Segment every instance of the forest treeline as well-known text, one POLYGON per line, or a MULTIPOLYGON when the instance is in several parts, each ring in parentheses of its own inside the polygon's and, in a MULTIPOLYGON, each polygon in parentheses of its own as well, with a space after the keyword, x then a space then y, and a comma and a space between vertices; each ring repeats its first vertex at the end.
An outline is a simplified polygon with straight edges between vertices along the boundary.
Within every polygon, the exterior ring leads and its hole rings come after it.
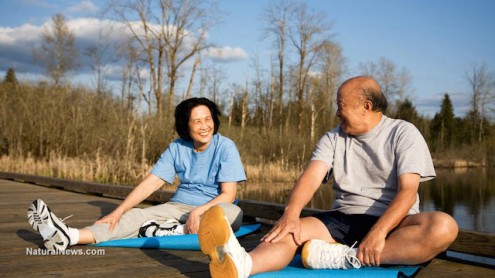
MULTIPOLYGON (((84 49, 78 49, 75 37, 63 14, 55 14, 41 36, 40 45, 32 46, 33 61, 45 69, 46 81, 18 80, 14 68, 9 69, 0 85, 0 169, 116 183, 135 183, 141 179, 171 141, 177 137, 173 127, 173 109, 178 102, 191 96, 205 96, 219 104, 223 113, 220 132, 237 143, 249 180, 294 181, 307 161, 318 139, 339 122, 335 115, 335 101, 337 88, 349 74, 342 48, 332 35, 332 28, 324 14, 309 9, 303 1, 282 0, 268 1, 261 17, 266 26, 261 35, 272 42, 270 68, 266 69, 258 59, 252 60, 253 76, 241 84, 224 84, 226 72, 206 59, 218 50, 206 35, 217 23, 222 14, 209 1, 193 0, 148 1, 109 1, 105 16, 108 29, 102 28, 100 37, 84 49), (70 78, 81 69, 82 60, 94 76, 93 85, 72 83, 70 78), (107 63, 119 62, 119 91, 115 91, 115 79, 111 87, 107 63), (118 34, 120 41, 113 40, 112 34, 118 34)), ((437 113, 431 118, 419 114, 413 102, 411 77, 408 70, 383 57, 378 60, 361 63, 355 75, 370 75, 379 82, 390 103, 387 115, 406 120, 416 125, 426 139, 438 166, 451 166, 457 161, 467 161, 475 165, 494 165, 495 127, 489 118, 493 115, 495 100, 495 77, 484 64, 472 66, 464 77, 469 85, 470 110, 462 117, 456 116, 449 94, 445 94, 437 113)))
MULTIPOLYGON (((54 87, 45 83, 33 84, 13 81, 7 75, 0 85, 0 142, 1 170, 8 171, 30 172, 38 168, 29 168, 30 163, 47 164, 45 168, 32 174, 51 175, 102 182, 132 184, 140 180, 171 141, 177 137, 173 127, 173 118, 160 118, 155 114, 138 113, 129 107, 129 103, 109 94, 100 94, 93 89, 81 86, 54 87)), ((231 110, 224 111, 219 132, 233 139, 237 144, 249 178, 254 181, 294 181, 309 158, 316 142, 311 136, 311 118, 305 118, 301 134, 297 136, 295 116, 290 114, 290 110, 296 107, 295 103, 284 104, 283 115, 289 126, 279 125, 268 128, 260 123, 256 113, 250 113, 243 127, 243 98, 234 100, 231 110)), ((461 118, 455 117, 449 96, 445 95, 444 101, 433 119, 419 115, 410 100, 399 105, 396 114, 389 115, 410 121, 420 129, 432 150, 434 158, 452 161, 457 159, 493 165, 493 137, 494 125, 484 120, 481 142, 471 115, 461 118)), ((316 125, 316 139, 336 124, 319 121, 316 125)), ((305 113, 311 116, 311 108, 305 113)))

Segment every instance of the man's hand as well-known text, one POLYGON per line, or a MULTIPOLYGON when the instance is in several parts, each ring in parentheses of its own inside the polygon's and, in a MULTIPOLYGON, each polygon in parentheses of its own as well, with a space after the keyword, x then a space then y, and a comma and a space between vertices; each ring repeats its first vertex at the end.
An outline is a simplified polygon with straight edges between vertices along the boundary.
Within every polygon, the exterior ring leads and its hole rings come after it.
POLYGON ((386 234, 372 229, 363 240, 359 246, 358 251, 357 257, 362 264, 368 266, 379 266, 381 262, 381 255, 385 245, 386 234))
POLYGON ((294 242, 299 246, 302 244, 300 238, 301 230, 300 217, 289 217, 284 214, 277 222, 267 235, 266 235, 260 240, 266 242, 277 242, 284 238, 288 233, 292 234, 294 242))

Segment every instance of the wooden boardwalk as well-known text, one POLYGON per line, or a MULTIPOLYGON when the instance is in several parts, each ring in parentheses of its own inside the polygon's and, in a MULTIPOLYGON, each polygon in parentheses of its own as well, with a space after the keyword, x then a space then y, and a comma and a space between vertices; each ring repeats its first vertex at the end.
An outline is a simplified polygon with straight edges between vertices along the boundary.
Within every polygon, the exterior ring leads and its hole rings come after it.
MULTIPOLYGON (((26 219, 27 208, 32 201, 41 197, 59 217, 74 216, 66 221, 71 227, 83 227, 91 224, 100 216, 105 215, 113 210, 121 201, 116 199, 82 194, 25 183, 0 179, 0 234, 2 238, 0 242, 1 253, 0 258, 0 276, 5 277, 24 277, 67 276, 76 277, 80 276, 113 277, 209 277, 207 256, 198 251, 162 250, 123 248, 106 248, 87 246, 76 246, 70 249, 73 252, 80 252, 88 255, 35 255, 43 250, 42 240, 38 233, 34 232, 26 219), (92 253, 105 252, 99 255, 92 253)), ((493 268, 482 267, 447 261, 440 259, 435 259, 424 269, 420 271, 417 277, 495 277, 495 272, 493 268)), ((265 225, 260 232, 241 239, 241 243, 248 251, 254 248, 261 237, 270 227, 265 225)))
MULTIPOLYGON (((127 248, 106 248, 86 246, 75 246, 71 250, 75 252, 100 252, 104 251, 104 255, 46 255, 33 255, 33 252, 41 250, 43 246, 41 238, 31 227, 27 221, 27 208, 31 202, 37 198, 42 198, 59 217, 64 217, 72 214, 75 216, 65 221, 72 227, 82 227, 92 224, 100 215, 104 215, 112 211, 121 200, 118 200, 57 190, 29 184, 0 180, 0 234, 2 239, 0 243, 1 254, 0 259, 0 276, 5 277, 85 276, 89 277, 209 277, 208 266, 208 258, 199 251, 159 250, 127 248)), ((245 238, 243 244, 248 245, 257 235, 245 238)))

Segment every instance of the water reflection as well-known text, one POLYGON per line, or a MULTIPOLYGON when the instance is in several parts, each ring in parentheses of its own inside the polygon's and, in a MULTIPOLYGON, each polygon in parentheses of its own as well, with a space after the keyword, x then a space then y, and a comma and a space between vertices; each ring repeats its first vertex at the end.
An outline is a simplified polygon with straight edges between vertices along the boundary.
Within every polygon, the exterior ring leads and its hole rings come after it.
MULTIPOLYGON (((431 181, 421 184, 419 192, 421 201, 420 206, 421 210, 426 211, 436 210, 443 211, 454 216, 461 228, 480 231, 491 232, 495 232, 495 173, 494 169, 462 169, 460 170, 437 170, 437 178, 431 181)), ((246 199, 280 203, 285 204, 293 184, 280 183, 276 184, 263 183, 263 184, 248 183, 239 187, 239 199, 246 199)), ((329 185, 322 185, 307 207, 329 209, 334 198, 334 195, 329 185)))

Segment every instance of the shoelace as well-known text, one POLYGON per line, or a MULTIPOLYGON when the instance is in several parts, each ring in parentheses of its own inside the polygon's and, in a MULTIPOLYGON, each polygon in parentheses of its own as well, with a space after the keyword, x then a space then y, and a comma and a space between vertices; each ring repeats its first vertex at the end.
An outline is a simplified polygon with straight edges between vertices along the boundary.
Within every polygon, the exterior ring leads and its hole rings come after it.
POLYGON ((66 220, 74 216, 75 215, 68 215, 70 216, 66 216, 66 217, 62 219, 63 218, 59 218, 60 221, 65 223, 65 219, 66 220))
POLYGON ((333 248, 321 253, 322 258, 321 259, 322 262, 326 262, 325 264, 326 268, 335 269, 347 269, 346 261, 355 268, 360 268, 361 264, 355 255, 349 254, 357 243, 356 241, 350 248, 344 245, 340 246, 342 248, 333 248), (343 250, 343 255, 342 253, 343 250))
POLYGON ((361 267, 361 263, 357 258, 355 255, 352 255, 348 253, 352 250, 357 243, 357 240, 354 244, 345 251, 345 257, 347 261, 350 264, 355 268, 359 268, 361 267))

